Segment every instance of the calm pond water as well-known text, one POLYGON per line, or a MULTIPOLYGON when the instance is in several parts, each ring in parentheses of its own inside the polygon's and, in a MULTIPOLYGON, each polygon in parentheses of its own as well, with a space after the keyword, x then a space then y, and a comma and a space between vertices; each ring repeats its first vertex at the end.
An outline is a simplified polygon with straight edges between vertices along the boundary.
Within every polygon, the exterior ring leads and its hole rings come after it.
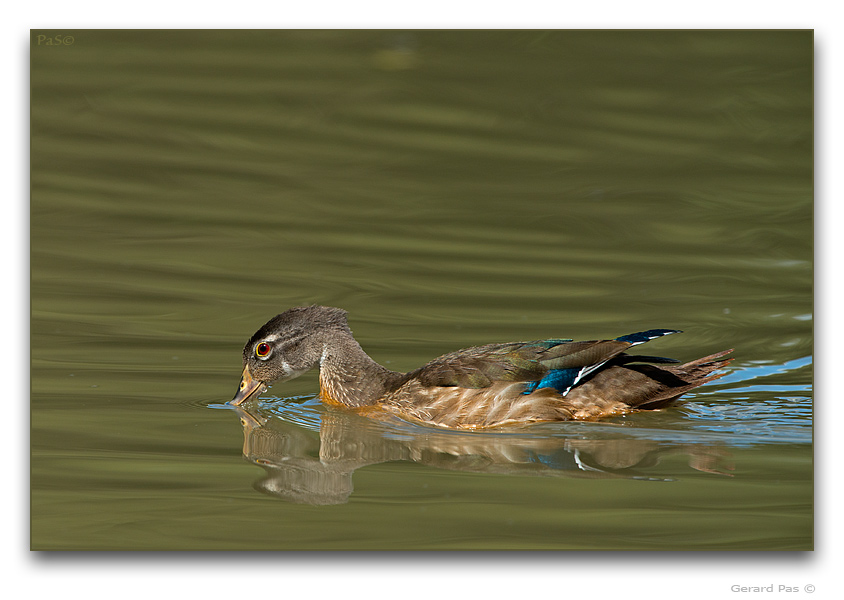
POLYGON ((32 549, 524 549, 805 550, 813 548, 812 378, 813 46, 812 32, 670 31, 85 31, 33 31, 31 55, 31 539, 32 549), (481 343, 560 337, 594 340, 662 326, 686 332, 653 342, 648 352, 687 360, 735 347, 727 376, 690 394, 677 407, 591 423, 564 423, 485 433, 454 433, 396 421, 378 422, 320 406, 315 372, 271 388, 257 405, 239 411, 227 405, 240 379, 242 345, 264 321, 289 307, 313 303, 344 307, 359 341, 375 359, 395 370, 410 370, 445 352, 481 343), (45 45, 37 36, 73 35, 73 44, 45 45))

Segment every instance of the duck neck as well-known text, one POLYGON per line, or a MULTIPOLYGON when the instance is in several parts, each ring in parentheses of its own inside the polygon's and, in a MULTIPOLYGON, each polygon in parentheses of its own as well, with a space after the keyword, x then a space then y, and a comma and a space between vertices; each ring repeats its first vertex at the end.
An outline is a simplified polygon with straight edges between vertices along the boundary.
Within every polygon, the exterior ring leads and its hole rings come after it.
POLYGON ((320 397, 325 403, 350 407, 360 407, 374 404, 394 387, 394 383, 403 375, 387 369, 369 357, 352 335, 344 332, 340 335, 333 335, 324 341, 319 366, 320 397))

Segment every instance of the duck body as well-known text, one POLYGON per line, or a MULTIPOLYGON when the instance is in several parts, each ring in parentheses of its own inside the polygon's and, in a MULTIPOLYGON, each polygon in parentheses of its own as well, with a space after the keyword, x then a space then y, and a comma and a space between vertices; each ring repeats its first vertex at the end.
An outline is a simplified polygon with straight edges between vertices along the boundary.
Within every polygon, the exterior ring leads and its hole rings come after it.
POLYGON ((713 372, 729 363, 729 350, 683 364, 668 358, 627 355, 627 349, 678 330, 654 329, 609 340, 579 341, 556 339, 483 345, 446 354, 407 374, 388 370, 370 358, 353 337, 343 309, 319 306, 293 308, 271 319, 253 335, 243 350, 243 373, 239 390, 231 403, 237 405, 259 395, 270 382, 289 380, 319 366, 320 397, 324 403, 360 411, 392 413, 406 419, 452 429, 480 429, 545 421, 591 420, 641 410, 665 407, 690 390, 722 376, 713 372))

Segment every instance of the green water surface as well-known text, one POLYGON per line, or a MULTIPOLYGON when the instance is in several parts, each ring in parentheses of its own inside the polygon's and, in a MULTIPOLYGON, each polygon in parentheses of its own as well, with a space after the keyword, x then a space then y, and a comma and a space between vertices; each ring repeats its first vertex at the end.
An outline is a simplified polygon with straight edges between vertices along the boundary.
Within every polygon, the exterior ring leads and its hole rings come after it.
POLYGON ((32 549, 501 549, 804 550, 813 548, 812 383, 813 37, 809 31, 80 31, 33 31, 31 47, 31 539, 32 549), (566 423, 494 433, 462 434, 326 411, 316 400, 316 373, 271 388, 259 403, 240 413, 225 406, 239 384, 242 345, 263 322, 288 307, 313 303, 345 307, 357 338, 372 357, 394 370, 410 370, 445 352, 488 342, 564 337, 596 340, 662 326, 686 332, 649 343, 649 352, 687 360, 735 347, 727 377, 687 395, 678 407, 593 423, 566 423), (38 43, 61 33, 73 43, 38 43))

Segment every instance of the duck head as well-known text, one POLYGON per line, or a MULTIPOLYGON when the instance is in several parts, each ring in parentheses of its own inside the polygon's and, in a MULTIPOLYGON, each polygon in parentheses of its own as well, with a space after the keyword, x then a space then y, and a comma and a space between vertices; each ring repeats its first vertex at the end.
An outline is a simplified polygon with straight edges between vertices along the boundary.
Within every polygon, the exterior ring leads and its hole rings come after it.
POLYGON ((329 307, 311 306, 294 308, 276 316, 261 327, 246 344, 243 351, 243 373, 237 393, 229 403, 236 406, 265 392, 269 383, 290 380, 303 374, 319 364, 324 355, 327 341, 331 334, 348 330, 345 310, 329 307))

